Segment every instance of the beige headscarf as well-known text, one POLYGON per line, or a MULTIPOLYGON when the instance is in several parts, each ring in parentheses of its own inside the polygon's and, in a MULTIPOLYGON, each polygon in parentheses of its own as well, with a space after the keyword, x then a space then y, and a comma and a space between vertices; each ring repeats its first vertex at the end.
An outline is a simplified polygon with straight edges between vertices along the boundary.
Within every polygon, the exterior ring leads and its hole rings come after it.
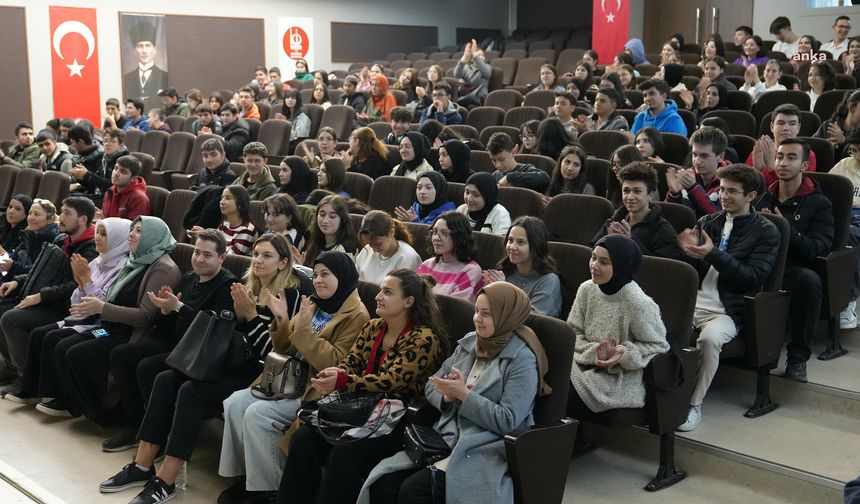
POLYGON ((476 352, 477 357, 483 359, 492 359, 498 356, 515 335, 522 339, 535 355, 537 361, 539 376, 539 396, 549 395, 552 391, 551 387, 544 382, 544 377, 547 371, 548 363, 544 349, 534 331, 523 324, 531 313, 531 304, 527 294, 512 284, 505 282, 495 282, 484 287, 479 294, 486 295, 493 317, 495 328, 495 334, 489 338, 477 337, 476 352))

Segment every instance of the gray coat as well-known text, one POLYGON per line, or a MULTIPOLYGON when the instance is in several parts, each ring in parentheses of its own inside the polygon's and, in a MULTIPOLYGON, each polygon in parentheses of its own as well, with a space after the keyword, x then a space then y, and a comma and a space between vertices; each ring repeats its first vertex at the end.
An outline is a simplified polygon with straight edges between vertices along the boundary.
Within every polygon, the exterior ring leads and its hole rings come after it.
POLYGON ((482 102, 488 93, 488 86, 490 78, 492 74, 492 67, 481 58, 475 57, 470 64, 465 64, 459 60, 453 71, 453 76, 466 82, 480 85, 476 89, 468 95, 473 96, 482 102))
MULTIPOLYGON (((489 363, 464 402, 444 403, 432 383, 428 381, 425 391, 427 402, 443 412, 435 427, 453 448, 446 472, 446 503, 493 504, 514 502, 513 482, 509 476, 503 437, 512 431, 533 425, 532 411, 538 391, 538 374, 536 356, 520 338, 514 337, 497 358, 489 363)), ((459 341, 454 354, 445 361, 434 376, 443 377, 455 366, 466 376, 475 362, 476 333, 471 332, 459 341)), ((403 451, 383 460, 373 469, 363 487, 357 503, 366 504, 370 502, 369 488, 374 481, 383 475, 416 467, 403 451)))

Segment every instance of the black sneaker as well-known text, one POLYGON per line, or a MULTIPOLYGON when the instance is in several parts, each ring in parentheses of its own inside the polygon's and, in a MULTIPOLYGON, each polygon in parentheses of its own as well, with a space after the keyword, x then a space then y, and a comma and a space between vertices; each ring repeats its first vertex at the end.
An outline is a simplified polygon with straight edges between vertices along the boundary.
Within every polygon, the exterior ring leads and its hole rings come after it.
POLYGON ((175 485, 169 485, 158 477, 154 477, 147 482, 144 488, 129 504, 152 504, 165 502, 173 498, 176 494, 176 489, 175 485))
POLYGON ((220 493, 217 499, 217 504, 226 504, 243 503, 247 500, 249 493, 246 489, 246 476, 238 476, 231 485, 220 493))
POLYGON ((130 488, 143 486, 156 476, 153 467, 146 471, 140 470, 134 462, 133 462, 124 467, 121 471, 112 477, 104 481, 99 486, 100 493, 113 493, 122 491, 130 488))
POLYGON ((276 504, 278 492, 276 491, 255 491, 253 492, 248 492, 249 496, 248 500, 244 501, 244 504, 276 504))
POLYGON ((806 368, 806 362, 794 361, 796 362, 788 362, 783 376, 788 379, 794 380, 803 383, 808 383, 806 368))
POLYGON ((106 440, 102 443, 102 450, 105 452, 119 452, 138 447, 138 442, 136 438, 136 431, 131 429, 123 429, 120 433, 113 437, 106 440))
POLYGON ((65 418, 72 418, 77 416, 68 410, 62 402, 56 399, 46 402, 42 402, 36 405, 36 409, 41 412, 50 416, 65 418))
POLYGON ((14 403, 24 405, 34 405, 40 402, 40 398, 34 395, 25 392, 19 387, 10 390, 4 393, 4 399, 8 400, 14 403))

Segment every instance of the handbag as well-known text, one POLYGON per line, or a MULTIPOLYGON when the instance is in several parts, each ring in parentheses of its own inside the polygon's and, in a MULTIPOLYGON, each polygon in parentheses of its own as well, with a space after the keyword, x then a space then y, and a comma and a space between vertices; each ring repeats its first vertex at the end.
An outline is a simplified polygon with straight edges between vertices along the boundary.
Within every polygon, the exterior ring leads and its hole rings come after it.
POLYGON ((246 345, 242 334, 235 331, 236 321, 233 312, 223 309, 219 314, 212 311, 199 311, 176 346, 167 357, 166 364, 190 378, 201 381, 216 381, 222 377, 227 370, 232 369, 244 362, 248 362, 246 345))
POLYGON ((309 367, 308 363, 292 356, 272 351, 266 357, 260 384, 251 388, 251 393, 254 398, 262 400, 272 400, 295 399, 303 395, 308 381, 309 367))
POLYGON ((390 399, 380 393, 358 392, 334 392, 324 396, 318 400, 303 402, 298 413, 300 419, 316 428, 319 433, 325 440, 334 445, 344 445, 365 439, 387 435, 393 431, 407 410, 405 404, 397 399, 390 399))
POLYGON ((404 450, 411 461, 420 467, 427 467, 438 461, 443 459, 450 455, 451 449, 445 441, 440 433, 431 426, 416 424, 413 423, 406 426, 404 433, 404 450))

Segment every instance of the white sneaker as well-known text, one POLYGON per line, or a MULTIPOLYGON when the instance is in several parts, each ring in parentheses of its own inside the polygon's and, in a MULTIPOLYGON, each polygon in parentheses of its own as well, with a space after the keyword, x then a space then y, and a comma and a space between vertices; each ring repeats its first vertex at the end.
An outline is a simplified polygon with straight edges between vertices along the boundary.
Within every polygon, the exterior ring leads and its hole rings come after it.
POLYGON ((856 311, 856 300, 849 302, 848 306, 840 313, 839 321, 840 329, 852 329, 857 328, 858 325, 856 311))
POLYGON ((682 432, 688 432, 696 429, 700 422, 702 418, 701 405, 691 405, 688 414, 687 421, 675 429, 682 432))

